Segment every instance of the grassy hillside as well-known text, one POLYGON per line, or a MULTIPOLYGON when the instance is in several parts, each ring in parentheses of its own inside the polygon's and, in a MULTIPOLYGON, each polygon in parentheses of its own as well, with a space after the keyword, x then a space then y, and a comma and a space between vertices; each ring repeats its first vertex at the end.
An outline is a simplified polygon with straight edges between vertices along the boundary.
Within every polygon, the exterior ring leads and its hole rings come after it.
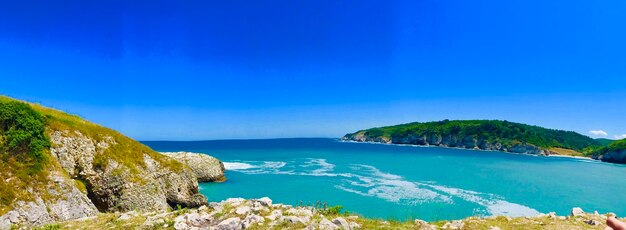
POLYGON ((50 142, 48 138, 45 134, 45 128, 46 118, 33 109, 28 104, 3 99, 0 103, 0 214, 4 213, 13 201, 17 198, 30 198, 31 192, 28 192, 28 188, 33 188, 39 193, 46 193, 43 187, 48 183, 47 176, 47 172, 50 167, 54 167, 50 163, 48 150, 50 146, 50 142))
MULTIPOLYGON (((35 104, 20 101, 0 95, 0 159, 0 216, 10 209, 11 203, 17 200, 31 200, 35 194, 45 199, 47 195, 47 191, 51 184, 47 176, 49 172, 54 171, 64 172, 59 163, 54 160, 50 153, 51 144, 49 140, 50 133, 56 131, 69 130, 68 135, 78 135, 75 130, 97 142, 108 136, 113 138, 117 143, 94 157, 94 166, 105 168, 109 158, 129 168, 133 171, 139 170, 137 166, 141 166, 145 164, 143 160, 144 152, 162 165, 175 171, 180 171, 184 167, 181 163, 157 153, 148 147, 123 135, 116 131, 94 124, 76 116, 35 104)), ((80 181, 76 180, 79 186, 84 188, 80 181)), ((134 178, 139 182, 144 178, 134 178)))
POLYGON ((534 145, 545 149, 558 148, 574 150, 580 152, 589 152, 589 148, 600 146, 598 142, 593 139, 575 132, 550 129, 518 123, 496 120, 444 120, 442 121, 421 123, 419 122, 362 130, 345 136, 349 137, 356 134, 362 134, 370 138, 383 137, 393 140, 400 139, 409 136, 422 136, 426 135, 453 136, 460 138, 468 137, 468 136, 493 143, 498 142, 505 146, 511 146, 518 143, 525 143, 534 145))

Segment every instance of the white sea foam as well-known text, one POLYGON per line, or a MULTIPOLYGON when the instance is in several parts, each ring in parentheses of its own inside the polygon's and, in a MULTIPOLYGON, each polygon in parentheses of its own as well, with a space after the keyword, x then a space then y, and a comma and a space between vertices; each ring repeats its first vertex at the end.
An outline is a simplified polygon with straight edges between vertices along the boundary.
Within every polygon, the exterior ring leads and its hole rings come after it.
POLYGON ((444 186, 422 184, 428 186, 438 191, 446 193, 452 196, 458 197, 466 201, 478 204, 486 208, 487 215, 503 215, 515 217, 524 216, 535 216, 541 213, 536 210, 526 206, 514 203, 509 202, 499 197, 492 194, 484 194, 473 191, 456 188, 452 188, 444 186))
POLYGON ((285 162, 263 161, 265 162, 225 162, 223 163, 226 170, 240 171, 247 172, 255 172, 271 170, 278 169, 283 167, 287 164, 285 162))
POLYGON ((250 174, 273 174, 328 177, 344 177, 334 187, 341 190, 363 196, 380 198, 390 202, 412 205, 428 202, 440 202, 452 204, 456 198, 482 206, 479 212, 486 215, 529 216, 535 216, 540 213, 536 210, 520 204, 508 202, 504 198, 491 194, 438 185, 434 182, 430 181, 419 182, 409 181, 398 175, 384 172, 373 166, 360 164, 350 165, 351 173, 335 172, 336 165, 329 162, 325 159, 307 159, 302 163, 294 165, 293 162, 267 161, 224 162, 225 169, 250 174))
POLYGON ((424 188, 412 182, 405 180, 400 176, 382 172, 373 166, 367 165, 353 165, 350 169, 361 174, 343 180, 344 184, 335 187, 345 191, 365 196, 377 197, 394 203, 417 204, 425 202, 449 202, 451 199, 447 196, 439 194, 427 188, 424 188))
POLYGON ((253 165, 245 163, 237 162, 223 162, 224 166, 226 170, 234 170, 249 169, 254 167, 253 165))

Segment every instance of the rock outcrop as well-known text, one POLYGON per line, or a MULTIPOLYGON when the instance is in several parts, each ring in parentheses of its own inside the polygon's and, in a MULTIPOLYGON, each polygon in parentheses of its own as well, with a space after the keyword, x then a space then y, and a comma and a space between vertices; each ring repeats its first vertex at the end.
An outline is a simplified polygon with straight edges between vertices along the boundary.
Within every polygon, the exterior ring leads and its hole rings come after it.
POLYGON ((190 167, 195 174, 197 178, 198 182, 222 182, 226 180, 224 173, 225 169, 223 163, 218 159, 208 155, 200 153, 182 152, 165 152, 161 153, 176 160, 190 167))
POLYGON ((37 195, 34 201, 17 201, 13 209, 0 217, 0 229, 10 229, 11 225, 19 225, 36 226, 54 222, 70 220, 97 215, 98 211, 90 200, 85 192, 79 190, 72 179, 68 179, 61 171, 50 171, 49 178, 52 183, 47 186, 48 193, 45 197, 37 195))
POLYGON ((436 135, 424 135, 420 136, 412 135, 390 138, 377 136, 375 137, 370 137, 361 132, 344 136, 341 140, 348 141, 385 143, 388 144, 403 144, 429 146, 434 146, 460 148, 470 149, 487 150, 501 151, 515 153, 521 153, 537 155, 551 155, 557 153, 526 143, 518 143, 513 145, 508 148, 501 143, 497 142, 491 142, 481 139, 477 139, 471 136, 459 137, 451 135, 446 136, 436 135))
POLYGON ((207 203, 206 198, 198 193, 197 180, 190 168, 180 164, 178 169, 164 165, 163 161, 158 161, 147 153, 143 153, 142 165, 132 165, 109 158, 104 158, 106 162, 98 162, 97 155, 104 154, 108 148, 115 148, 118 143, 113 137, 105 136, 98 142, 91 137, 87 136, 76 130, 72 131, 66 130, 61 131, 57 130, 51 132, 50 138, 53 145, 51 152, 71 178, 75 178, 84 182, 87 187, 88 195, 91 200, 100 211, 162 210, 179 205, 186 207, 197 207, 207 203))
POLYGON ((621 150, 617 151, 613 151, 600 155, 594 155, 593 158, 599 160, 606 162, 624 164, 626 164, 626 150, 621 150))
MULTIPOLYGON (((164 211, 170 208, 188 207, 192 208, 208 204, 207 199, 198 192, 198 184, 196 174, 190 167, 174 159, 158 153, 148 147, 113 130, 89 122, 78 117, 38 105, 25 103, 0 96, 0 101, 7 111, 30 114, 36 125, 41 125, 39 132, 28 130, 22 126, 14 126, 32 137, 23 140, 31 142, 20 144, 41 148, 38 152, 27 152, 37 158, 24 158, 5 155, 0 173, 1 183, 0 230, 11 228, 15 225, 25 229, 51 223, 95 216, 100 212, 123 212, 134 210, 141 212, 156 211, 164 211), (34 168, 31 173, 28 167, 34 168)), ((5 151, 2 140, 6 133, 0 129, 0 148, 5 151)), ((27 149, 19 151, 31 151, 27 149)))

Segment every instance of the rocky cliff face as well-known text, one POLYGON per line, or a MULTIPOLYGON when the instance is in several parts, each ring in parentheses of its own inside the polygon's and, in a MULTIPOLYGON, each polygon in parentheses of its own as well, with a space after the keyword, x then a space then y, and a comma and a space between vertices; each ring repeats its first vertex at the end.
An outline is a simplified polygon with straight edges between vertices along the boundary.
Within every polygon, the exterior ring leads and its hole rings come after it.
POLYGON ((621 150, 619 151, 614 151, 601 155, 594 155, 593 158, 599 160, 606 162, 617 163, 622 164, 626 164, 626 150, 621 150))
POLYGON ((63 221, 76 219, 95 215, 99 212, 87 196, 86 191, 80 191, 73 180, 68 178, 62 171, 50 171, 49 175, 51 183, 47 187, 49 193, 45 196, 38 195, 34 201, 17 201, 14 206, 14 209, 1 216, 0 217, 0 229, 10 229, 11 225, 15 225, 19 224, 24 225, 35 226, 58 221, 63 221))
POLYGON ((451 135, 447 136, 435 135, 424 135, 420 136, 414 135, 410 135, 402 137, 393 138, 383 137, 370 137, 361 132, 353 134, 348 134, 341 139, 344 140, 362 142, 374 142, 392 144, 428 145, 446 147, 487 150, 492 150, 516 153, 521 153, 539 155, 550 155, 555 153, 549 150, 543 149, 533 145, 523 143, 515 144, 507 148, 507 147, 498 142, 489 142, 485 140, 474 138, 470 136, 463 137, 459 137, 451 135))
POLYGON ((163 165, 146 153, 143 154, 143 165, 135 165, 135 170, 128 165, 110 158, 103 162, 94 162, 97 154, 104 154, 107 149, 117 145, 116 139, 109 136, 104 136, 101 141, 97 141, 77 131, 62 130, 64 131, 55 130, 50 134, 53 145, 51 152, 69 176, 83 181, 87 187, 89 197, 100 211, 159 210, 164 210, 170 206, 196 207, 207 203, 206 198, 198 193, 197 180, 190 168, 183 166, 177 171, 163 165))
MULTIPOLYGON (((29 163, 29 158, 17 158, 2 152, 7 160, 4 165, 9 165, 0 170, 2 198, 0 208, 0 230, 9 229, 16 225, 25 228, 63 221, 93 216, 101 212, 132 211, 164 211, 171 207, 197 207, 208 204, 206 198, 198 192, 196 174, 186 165, 156 152, 146 146, 110 129, 89 122, 78 117, 38 105, 23 103, 23 105, 5 106, 5 110, 10 112, 23 110, 32 115, 34 119, 42 118, 42 133, 46 138, 39 138, 37 143, 46 147, 38 153, 40 170, 35 174, 30 174, 29 168, 20 167, 29 163)), ((22 103, 12 99, 0 96, 0 103, 22 103)), ((1 145, 4 137, 0 136, 1 145)))
POLYGON ((223 163, 218 159, 208 155, 200 153, 182 152, 165 152, 161 153, 176 160, 190 167, 196 176, 199 182, 222 182, 226 180, 224 173, 225 169, 223 163))

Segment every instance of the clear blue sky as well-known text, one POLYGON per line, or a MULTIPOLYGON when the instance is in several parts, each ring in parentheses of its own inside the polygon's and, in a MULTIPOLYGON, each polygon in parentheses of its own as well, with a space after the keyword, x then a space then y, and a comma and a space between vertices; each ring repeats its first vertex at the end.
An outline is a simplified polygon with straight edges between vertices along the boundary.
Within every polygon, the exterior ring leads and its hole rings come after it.
POLYGON ((340 1, 334 0, 287 1, 77 1, 0 1, 0 93, 71 112, 141 140, 182 140, 293 137, 336 137, 363 128, 409 122, 448 119, 503 119, 590 134, 589 130, 603 130, 610 139, 626 132, 626 2, 622 0, 591 1, 587 0, 531 0, 505 1, 457 0, 340 1))

